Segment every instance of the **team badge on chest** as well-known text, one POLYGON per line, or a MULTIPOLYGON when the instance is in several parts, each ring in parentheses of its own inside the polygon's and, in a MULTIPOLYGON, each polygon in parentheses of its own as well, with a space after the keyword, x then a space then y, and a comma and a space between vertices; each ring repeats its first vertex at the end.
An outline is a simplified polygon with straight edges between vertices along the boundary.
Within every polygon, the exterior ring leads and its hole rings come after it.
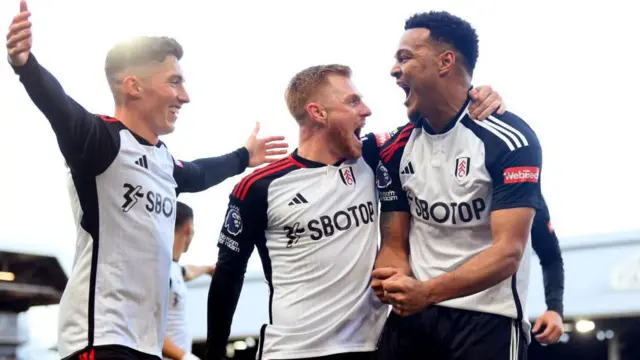
POLYGON ((343 183, 348 186, 354 186, 356 182, 355 175, 351 166, 343 168, 342 167, 339 171, 340 173, 340 177, 343 183))
POLYGON ((470 158, 468 157, 460 157, 456 159, 454 174, 455 178, 460 182, 464 181, 467 177, 469 173, 470 162, 470 158))

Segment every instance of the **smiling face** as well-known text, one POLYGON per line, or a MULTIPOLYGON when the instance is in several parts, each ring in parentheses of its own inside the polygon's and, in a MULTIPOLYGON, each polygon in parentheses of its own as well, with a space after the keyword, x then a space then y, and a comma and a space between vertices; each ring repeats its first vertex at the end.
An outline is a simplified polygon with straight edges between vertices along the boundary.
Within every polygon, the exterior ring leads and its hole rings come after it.
POLYGON ((189 102, 189 97, 184 86, 184 79, 180 65, 177 59, 173 56, 167 56, 165 60, 161 63, 153 66, 148 76, 138 78, 140 89, 137 94, 138 100, 138 106, 145 119, 149 120, 151 129, 158 135, 163 135, 171 133, 174 129, 175 124, 180 109, 182 105, 189 102))

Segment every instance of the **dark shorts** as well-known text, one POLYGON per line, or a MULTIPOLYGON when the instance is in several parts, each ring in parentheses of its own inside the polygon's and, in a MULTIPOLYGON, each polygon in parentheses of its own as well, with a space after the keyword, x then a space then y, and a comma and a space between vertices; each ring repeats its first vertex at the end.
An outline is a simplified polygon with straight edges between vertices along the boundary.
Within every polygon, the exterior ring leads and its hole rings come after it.
POLYGON ((64 360, 106 360, 110 359, 119 360, 162 360, 155 356, 137 351, 124 346, 116 345, 106 345, 104 346, 97 346, 72 355, 63 359, 64 360))
POLYGON ((400 317, 394 313, 390 314, 380 339, 378 350, 375 356, 375 360, 394 360, 398 359, 409 360, 527 360, 527 343, 520 322, 510 318, 492 314, 435 306, 431 306, 421 313, 406 317, 400 317))
POLYGON ((312 358, 296 359, 294 360, 373 360, 373 352, 355 352, 353 353, 344 353, 312 358))

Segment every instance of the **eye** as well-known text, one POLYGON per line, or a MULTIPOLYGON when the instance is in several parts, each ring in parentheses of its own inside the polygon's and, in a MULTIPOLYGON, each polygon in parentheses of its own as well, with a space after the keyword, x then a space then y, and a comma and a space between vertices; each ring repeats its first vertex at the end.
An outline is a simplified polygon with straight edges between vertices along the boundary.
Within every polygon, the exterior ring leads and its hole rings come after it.
POLYGON ((360 98, 351 98, 348 102, 349 105, 354 107, 360 104, 361 101, 360 98))

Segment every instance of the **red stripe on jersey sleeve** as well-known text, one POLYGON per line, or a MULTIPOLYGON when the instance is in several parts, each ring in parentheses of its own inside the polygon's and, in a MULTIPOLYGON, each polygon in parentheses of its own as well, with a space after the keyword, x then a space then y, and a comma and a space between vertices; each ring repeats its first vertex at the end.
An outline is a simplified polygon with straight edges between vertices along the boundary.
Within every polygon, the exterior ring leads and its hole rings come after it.
MULTIPOLYGON (((406 145, 407 141, 410 136, 412 129, 413 131, 414 125, 409 123, 400 133, 389 146, 382 150, 380 154, 383 159, 390 159, 393 155, 397 149, 398 149, 402 146, 406 145)), ((390 160, 385 160, 386 163, 390 160)))
POLYGON ((296 166, 292 161, 291 157, 286 157, 267 166, 263 168, 257 170, 247 176, 239 182, 233 190, 232 195, 241 200, 245 198, 249 188, 253 183, 263 177, 291 166, 296 166))

